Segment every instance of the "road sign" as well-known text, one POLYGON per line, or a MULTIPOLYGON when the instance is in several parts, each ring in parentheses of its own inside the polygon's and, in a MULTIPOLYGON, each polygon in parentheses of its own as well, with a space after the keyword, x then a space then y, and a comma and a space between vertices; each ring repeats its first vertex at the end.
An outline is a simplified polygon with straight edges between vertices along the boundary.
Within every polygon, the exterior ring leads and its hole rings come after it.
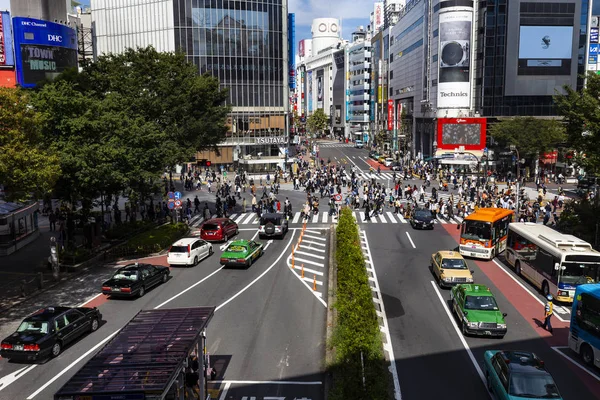
POLYGON ((168 203, 168 207, 171 211, 172 210, 175 208, 175 202, 173 201, 169 201, 168 203))
POLYGON ((183 205, 182 204, 181 200, 176 200, 174 203, 175 207, 179 208, 183 205))
POLYGON ((167 195, 169 199, 174 199, 175 197, 175 193, 173 192, 168 192, 167 195))
POLYGON ((488 149, 486 146, 483 150, 483 153, 488 153, 488 149))
POLYGON ((342 201, 342 195, 340 194, 334 194, 334 196, 333 196, 335 201, 342 201))
POLYGON ((174 198, 175 200, 179 200, 183 197, 182 196, 181 192, 177 191, 174 194, 174 198))

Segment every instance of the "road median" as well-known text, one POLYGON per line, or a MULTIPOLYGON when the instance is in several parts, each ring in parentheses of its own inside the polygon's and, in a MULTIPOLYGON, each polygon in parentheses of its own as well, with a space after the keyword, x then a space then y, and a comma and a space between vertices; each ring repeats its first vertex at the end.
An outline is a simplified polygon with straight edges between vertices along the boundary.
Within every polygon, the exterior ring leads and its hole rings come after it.
POLYGON ((373 301, 360 242, 358 227, 350 210, 344 207, 339 217, 335 240, 335 262, 337 269, 334 310, 334 315, 331 340, 328 344, 328 368, 332 378, 327 398, 331 400, 353 399, 362 400, 389 399, 390 378, 383 352, 382 338, 373 301))

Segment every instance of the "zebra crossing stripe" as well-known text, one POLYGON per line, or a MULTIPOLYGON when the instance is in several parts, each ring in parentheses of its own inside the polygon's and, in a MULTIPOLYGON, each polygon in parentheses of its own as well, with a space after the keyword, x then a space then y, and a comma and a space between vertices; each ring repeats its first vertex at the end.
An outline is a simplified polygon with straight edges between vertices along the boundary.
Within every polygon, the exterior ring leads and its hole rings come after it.
POLYGON ((323 215, 322 221, 323 223, 327 223, 328 221, 328 214, 326 211, 323 215))
POLYGON ((439 223, 443 224, 447 224, 447 221, 443 219, 438 216, 436 216, 437 221, 439 221, 439 223))
POLYGON ((361 218, 361 222, 363 222, 364 223, 366 218, 365 213, 366 212, 360 211, 359 210, 359 214, 361 218))
POLYGON ((316 214, 314 216, 313 214, 312 222, 314 223, 318 223, 319 216, 320 215, 316 214))
POLYGON ((247 214, 242 213, 238 215, 234 220, 234 222, 238 223, 239 225, 241 222, 241 221, 247 214))
POLYGON ((241 224, 248 224, 255 216, 254 212, 247 215, 247 216, 241 224))
POLYGON ((378 215, 382 223, 386 223, 389 222, 385 219, 383 214, 380 214, 378 215))
POLYGON ((293 218, 292 223, 298 223, 300 216, 300 212, 296 212, 293 218))
POLYGON ((391 212, 387 212, 385 213, 389 216, 388 217, 392 223, 397 223, 397 220, 393 217, 393 213, 391 212))

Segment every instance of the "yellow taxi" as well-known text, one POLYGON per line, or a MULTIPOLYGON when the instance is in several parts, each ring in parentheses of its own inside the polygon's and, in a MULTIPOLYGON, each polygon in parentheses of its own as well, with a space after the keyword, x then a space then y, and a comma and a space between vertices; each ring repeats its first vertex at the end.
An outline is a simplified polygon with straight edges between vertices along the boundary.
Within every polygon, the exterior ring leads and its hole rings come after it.
POLYGON ((382 155, 378 158, 378 162, 381 164, 384 164, 385 163, 385 159, 389 157, 388 155, 382 155))
POLYGON ((474 282, 472 274, 475 272, 468 269, 468 265, 460 253, 455 251, 439 251, 431 255, 431 269, 437 280, 440 287, 451 287, 458 284, 470 283, 474 282))

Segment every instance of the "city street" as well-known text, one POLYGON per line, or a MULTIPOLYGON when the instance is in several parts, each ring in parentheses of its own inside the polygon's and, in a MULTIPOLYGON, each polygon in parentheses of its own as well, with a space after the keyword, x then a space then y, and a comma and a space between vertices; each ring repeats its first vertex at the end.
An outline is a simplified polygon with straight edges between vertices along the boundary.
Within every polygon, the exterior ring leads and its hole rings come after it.
MULTIPOLYGON (((97 269, 94 276, 71 281, 65 286, 13 308, 10 315, 3 316, 1 333, 5 336, 16 328, 20 319, 42 306, 51 304, 72 305, 82 304, 99 307, 105 321, 99 330, 70 346, 58 357, 42 364, 27 365, 0 359, 0 397, 8 399, 51 399, 54 393, 114 334, 141 309, 216 306, 217 311, 208 328, 208 350, 211 356, 211 362, 218 372, 217 381, 211 384, 211 393, 230 399, 254 398, 259 399, 285 395, 292 398, 322 399, 322 362, 324 355, 326 309, 312 292, 312 288, 303 284, 285 262, 299 236, 299 230, 291 230, 283 240, 265 241, 267 245, 264 255, 248 269, 223 269, 218 265, 221 243, 214 244, 215 254, 193 268, 172 268, 170 281, 148 292, 143 298, 131 300, 114 300, 98 294, 101 281, 109 275, 114 266, 107 266, 97 269)), ((240 230, 239 238, 250 239, 256 236, 256 229, 240 230)), ((166 265, 166 256, 141 261, 166 265)), ((316 233, 323 243, 327 248, 330 235, 316 233)), ((327 277, 327 261, 320 268, 327 277)))

